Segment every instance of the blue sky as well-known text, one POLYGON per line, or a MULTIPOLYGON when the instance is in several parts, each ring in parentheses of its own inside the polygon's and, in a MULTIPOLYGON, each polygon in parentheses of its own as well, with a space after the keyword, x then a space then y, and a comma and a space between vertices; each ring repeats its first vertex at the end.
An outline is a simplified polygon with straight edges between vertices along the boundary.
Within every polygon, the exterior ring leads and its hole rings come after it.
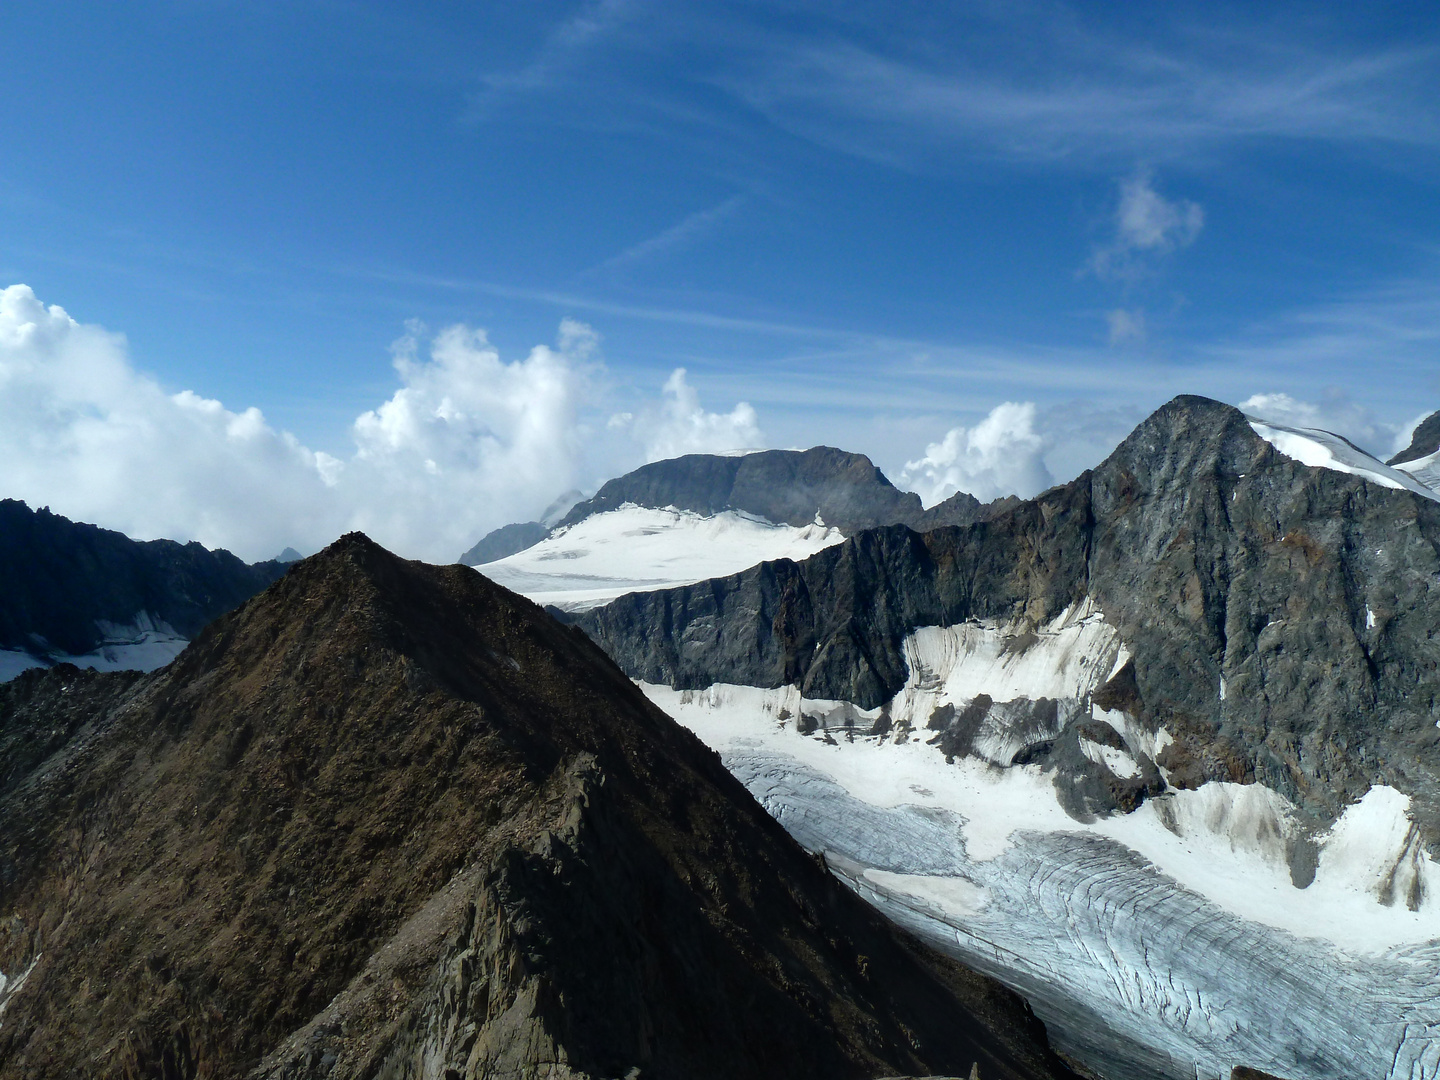
POLYGON ((1097 460, 1147 412, 1180 391, 1240 402, 1265 394, 1272 411, 1330 426, 1383 453, 1417 415, 1440 406, 1440 8, 1426 4, 1185 5, 688 3, 409 4, 180 1, 27 5, 8 12, 0 50, 0 90, 11 104, 0 121, 0 286, 22 283, 76 321, 126 338, 86 337, 89 358, 129 388, 117 397, 57 387, 62 353, 102 387, 58 322, 43 356, 17 344, 0 403, 24 472, 1 491, 137 533, 192 535, 257 557, 278 540, 314 546, 342 524, 361 524, 409 552, 439 558, 460 535, 534 513, 564 486, 587 487, 654 454, 752 441, 782 446, 830 443, 862 451, 928 497, 965 485, 983 497, 1065 479, 1097 460), (253 507, 275 485, 306 506, 305 481, 269 477, 265 455, 237 464, 235 424, 151 449, 152 458, 215 461, 168 477, 138 452, 131 472, 94 457, 126 431, 175 428, 167 402, 186 391, 263 430, 287 466, 355 477, 390 453, 344 505, 306 522, 253 507), (447 369, 430 352, 454 326, 484 330, 495 358, 475 345, 447 369), (404 503, 409 468, 437 477, 424 505, 404 503), (525 450, 539 444, 548 432, 567 444, 560 457, 525 450), (25 416, 68 418, 20 439, 25 416), (447 499, 478 504, 440 530, 447 499), (444 411, 472 394, 461 429, 444 411), (153 513, 126 485, 155 487, 153 513), (524 476, 502 492, 494 476, 524 476))

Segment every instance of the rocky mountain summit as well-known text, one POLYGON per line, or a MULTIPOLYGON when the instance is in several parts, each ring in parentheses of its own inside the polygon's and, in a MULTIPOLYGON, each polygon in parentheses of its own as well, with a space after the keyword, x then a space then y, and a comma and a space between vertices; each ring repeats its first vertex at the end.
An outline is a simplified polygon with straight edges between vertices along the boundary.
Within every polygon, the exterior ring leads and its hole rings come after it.
MULTIPOLYGON (((1174 787, 1194 787, 1210 780, 1261 783, 1291 800, 1318 829, 1375 784, 1406 791, 1427 848, 1440 839, 1440 659, 1431 642, 1440 612, 1440 504, 1406 490, 1393 490, 1347 473, 1305 466, 1277 452, 1236 409, 1207 399, 1181 396, 1150 417, 1098 468, 988 521, 920 533, 900 525, 865 531, 800 563, 778 562, 682 588, 628 596, 578 617, 581 624, 634 678, 684 689, 727 683, 763 687, 797 686, 804 697, 844 701, 869 710, 890 702, 912 674, 903 643, 915 630, 992 619, 1013 628, 1010 650, 1023 651, 1036 631, 1085 603, 1094 604, 1130 658, 1096 693, 1097 703, 1130 716, 1151 740, 1163 729, 1162 748, 1095 808, 1124 807, 1153 784, 1146 770, 1162 766, 1174 787)), ((1050 753, 1066 741, 1042 724, 1029 755, 1050 753)), ((960 753, 976 720, 956 716, 948 737, 960 753)), ((1296 873, 1307 873, 1301 844, 1296 873)))
POLYGON ((512 555, 592 516, 628 505, 657 509, 673 508, 707 516, 735 510, 780 525, 805 526, 818 520, 847 534, 882 525, 903 524, 918 530, 980 521, 1019 500, 1006 499, 983 505, 967 493, 958 493, 927 511, 916 494, 898 490, 866 456, 823 446, 805 450, 768 450, 736 455, 693 454, 649 464, 604 484, 593 497, 577 502, 557 520, 508 525, 489 534, 459 560, 471 566, 512 555))
POLYGON ((1440 1016, 1434 997, 1440 935, 1440 652, 1440 501, 1422 472, 1390 468, 1331 434, 1272 424, 1203 398, 1178 397, 1146 420, 1097 469, 983 522, 920 532, 898 525, 862 531, 803 560, 773 560, 729 576, 627 596, 572 615, 662 707, 698 733, 806 848, 822 852, 853 889, 935 946, 1000 978, 1030 999, 1059 1047, 1099 1076, 1222 1077, 1238 1066, 1299 1080, 1428 1076, 1440 1054, 1440 1016))
POLYGON ((469 569, 405 562, 352 533, 210 626, 167 668, 148 675, 90 673, 70 667, 28 672, 0 689, 0 1072, 7 1076, 190 1077, 698 1078, 919 1076, 1070 1077, 1023 1001, 997 983, 927 949, 868 908, 791 840, 696 738, 654 707, 589 639, 469 569))
POLYGON ((217 616, 242 602, 283 574, 285 566, 276 560, 250 565, 224 550, 211 551, 194 542, 183 545, 169 540, 135 541, 117 532, 71 521, 44 508, 32 510, 21 501, 0 499, 0 650, 23 652, 42 660, 51 656, 88 654, 116 638, 134 637, 158 626, 181 638, 189 638, 217 616))

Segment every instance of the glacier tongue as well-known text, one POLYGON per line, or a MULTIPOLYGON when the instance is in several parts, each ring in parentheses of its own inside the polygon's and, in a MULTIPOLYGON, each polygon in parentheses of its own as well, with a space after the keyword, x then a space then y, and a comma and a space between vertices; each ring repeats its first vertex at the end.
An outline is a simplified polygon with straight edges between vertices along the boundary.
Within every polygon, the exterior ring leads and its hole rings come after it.
MULTIPOLYGON (((1009 983, 1030 999, 1060 1048, 1114 1076, 1227 1077, 1232 1066, 1245 1063, 1294 1080, 1351 1080, 1359 1076, 1432 1080, 1440 1075, 1440 1009, 1432 988, 1440 974, 1440 947, 1432 943, 1362 957, 1243 918, 1173 879, 1129 846, 1098 832, 1077 827, 1010 832, 1005 846, 967 844, 970 820, 936 804, 918 782, 911 801, 880 807, 808 764, 742 737, 721 753, 726 765, 803 845, 824 852, 837 873, 889 916, 939 948, 1009 983)), ((1239 843, 1267 845, 1263 794, 1237 809, 1234 793, 1226 793, 1231 814, 1244 820, 1239 843)), ((859 743, 825 748, 835 757, 879 756, 879 750, 859 743)), ((1268 883, 1236 878, 1234 887, 1265 890, 1268 883)), ((1004 815, 1015 803, 1002 798, 993 810, 1004 815)))
POLYGON ((1070 717, 1084 722, 1078 751, 1116 777, 1137 770, 1164 749, 1169 733, 1145 730, 1125 713, 1091 707, 1088 696, 1124 666, 1129 653, 1088 602, 1037 629, 978 622, 919 630, 903 643, 911 674, 902 691, 880 710, 802 698, 798 689, 718 685, 695 691, 640 684, 650 698, 720 752, 727 766, 803 845, 822 852, 851 886, 922 937, 1015 986, 1031 1000, 1064 1049, 1116 1076, 1228 1077, 1231 1066, 1245 1064, 1298 1080, 1367 1076, 1440 1080, 1440 1008, 1430 988, 1440 979, 1440 869, 1423 853, 1403 792, 1375 787, 1321 838, 1303 837, 1287 799, 1263 786, 1214 783, 1145 800, 1136 811, 1082 823, 1062 810, 1052 774, 1035 765, 1011 765, 1016 747, 1054 736, 1070 717), (969 755, 948 763, 943 749, 919 739, 929 718, 967 705, 991 697, 969 755), (1291 879, 1290 852, 1298 842, 1319 843, 1315 881, 1300 889, 1291 879), (1046 717, 1026 704, 1042 697, 1058 703, 1046 717))

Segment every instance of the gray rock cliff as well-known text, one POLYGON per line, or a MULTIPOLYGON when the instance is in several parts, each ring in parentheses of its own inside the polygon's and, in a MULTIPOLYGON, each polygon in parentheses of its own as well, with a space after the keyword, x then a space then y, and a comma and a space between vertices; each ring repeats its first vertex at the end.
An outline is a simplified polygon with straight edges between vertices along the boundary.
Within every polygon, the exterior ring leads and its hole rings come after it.
POLYGON ((1295 802, 1312 821, 1325 823, 1373 784, 1388 783, 1414 796, 1414 814, 1429 844, 1440 838, 1440 645, 1440 503, 1343 473, 1308 467, 1279 454, 1233 407, 1205 399, 1179 396, 1146 420, 1096 469, 988 521, 920 533, 900 525, 864 531, 802 563, 780 561, 684 588, 625 596, 578 621, 633 677, 692 689, 723 681, 769 687, 798 683, 806 695, 877 707, 896 693, 908 674, 900 643, 915 628, 989 617, 1038 627, 1088 597, 1100 607, 1133 656, 1133 668, 1106 689, 1153 732, 1163 725, 1175 739, 1158 760, 1178 787, 1210 780, 1261 781, 1295 802))

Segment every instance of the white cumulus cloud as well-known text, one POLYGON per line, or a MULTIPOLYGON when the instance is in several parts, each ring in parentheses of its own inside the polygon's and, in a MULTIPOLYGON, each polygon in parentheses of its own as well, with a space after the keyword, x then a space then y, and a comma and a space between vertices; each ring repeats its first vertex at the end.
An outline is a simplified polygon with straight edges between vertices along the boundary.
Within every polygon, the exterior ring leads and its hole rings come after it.
POLYGON ((1153 172, 1142 168, 1121 182, 1119 202, 1115 214, 1115 236, 1109 244, 1095 251, 1090 266, 1100 277, 1127 280, 1141 276, 1150 264, 1146 261, 1192 244, 1204 227, 1203 207, 1190 200, 1168 200, 1153 187, 1153 172))
POLYGON ((482 330, 460 325, 443 328, 431 341, 428 361, 419 358, 419 323, 394 346, 394 365, 403 385, 384 404, 358 417, 353 426, 356 451, 337 481, 350 506, 350 524, 399 549, 452 558, 474 541, 479 521, 506 523, 538 499, 540 506, 573 484, 582 444, 577 412, 589 375, 587 363, 598 345, 598 336, 586 325, 567 319, 561 324, 557 347, 535 346, 524 359, 505 363, 482 330))
POLYGON ((1340 435, 1362 449, 1385 459, 1402 447, 1394 446, 1402 432, 1394 425, 1381 421, 1367 408, 1354 402, 1341 391, 1332 389, 1323 394, 1319 402, 1301 400, 1282 392, 1256 394, 1239 403, 1239 409, 1248 415, 1294 427, 1314 428, 1340 435))
POLYGON ((696 453, 716 453, 764 446, 764 437, 759 428, 756 411, 746 402, 740 402, 728 413, 708 412, 701 406, 698 393, 688 382, 686 368, 676 368, 664 384, 662 406, 634 416, 620 414, 611 420, 618 426, 630 426, 634 437, 643 443, 646 462, 696 453))
POLYGON ((305 447, 293 434, 273 428, 257 408, 234 411, 189 389, 172 394, 132 366, 123 336, 76 321, 60 307, 45 307, 25 285, 0 289, 0 494, 141 538, 163 537, 227 548, 249 560, 271 557, 287 545, 312 551, 349 529, 362 529, 390 548, 412 557, 449 562, 488 530, 512 521, 534 519, 559 492, 636 466, 641 453, 631 437, 639 434, 648 454, 752 445, 760 440, 754 411, 744 404, 727 414, 706 413, 680 371, 669 380, 662 403, 637 406, 644 431, 609 431, 596 413, 604 368, 598 357, 598 335, 583 323, 564 319, 554 346, 538 345, 520 360, 503 360, 481 330, 462 325, 445 327, 426 340, 425 328, 415 323, 393 348, 399 385, 388 399, 359 416, 352 425, 353 448, 337 456, 305 447))
POLYGON ((928 445, 923 458, 905 463, 898 484, 919 493, 928 508, 960 490, 969 493, 984 502, 1013 493, 1027 498, 1051 486, 1053 480, 1045 461, 1046 441, 1035 428, 1036 404, 1007 402, 996 406, 984 420, 972 427, 954 427, 939 442, 928 445))
POLYGON ((273 430, 255 408, 236 413, 190 391, 170 394, 128 364, 123 337, 75 321, 60 306, 45 307, 25 285, 0 290, 0 458, 5 462, 0 494, 50 506, 59 514, 103 524, 141 538, 169 536, 234 547, 254 556, 279 552, 284 537, 319 538, 329 526, 323 461, 289 434, 273 430))

